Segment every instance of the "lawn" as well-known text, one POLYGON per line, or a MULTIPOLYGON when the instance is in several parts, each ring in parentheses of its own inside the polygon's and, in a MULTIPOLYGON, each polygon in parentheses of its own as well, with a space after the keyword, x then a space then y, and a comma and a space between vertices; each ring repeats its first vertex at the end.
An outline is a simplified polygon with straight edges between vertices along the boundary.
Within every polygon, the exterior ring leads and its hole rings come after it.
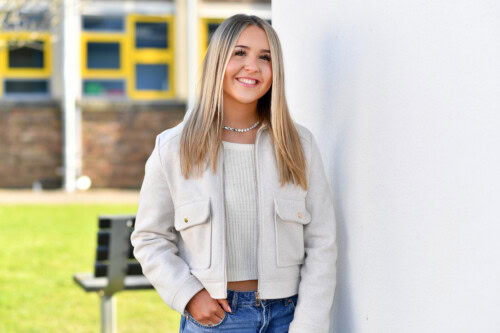
MULTIPOLYGON (((87 204, 53 205, 0 205, 0 332, 100 332, 100 304, 98 294, 85 292, 73 282, 72 275, 77 272, 92 272, 95 256, 97 221, 98 215, 113 214, 135 214, 137 205, 101 205, 87 204)), ((117 294, 117 319, 119 332, 179 332, 180 315, 165 305, 156 292, 152 290, 121 292, 117 294)))

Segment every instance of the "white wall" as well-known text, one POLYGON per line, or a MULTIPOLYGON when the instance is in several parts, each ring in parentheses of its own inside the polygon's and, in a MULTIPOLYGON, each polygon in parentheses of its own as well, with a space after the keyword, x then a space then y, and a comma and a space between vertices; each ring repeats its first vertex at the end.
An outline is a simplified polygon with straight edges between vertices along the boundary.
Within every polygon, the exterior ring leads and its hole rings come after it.
POLYGON ((293 117, 316 133, 336 198, 339 248, 338 278, 333 318, 335 332, 412 333, 453 332, 500 333, 500 2, 493 0, 409 0, 319 1, 273 0, 273 24, 280 36, 284 51, 287 80, 287 94, 293 117))

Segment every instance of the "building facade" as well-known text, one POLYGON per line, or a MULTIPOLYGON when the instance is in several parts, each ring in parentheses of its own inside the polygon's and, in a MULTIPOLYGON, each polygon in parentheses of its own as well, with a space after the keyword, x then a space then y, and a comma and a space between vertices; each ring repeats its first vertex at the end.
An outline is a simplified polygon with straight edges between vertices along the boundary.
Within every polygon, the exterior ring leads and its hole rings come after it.
POLYGON ((63 186, 68 158, 75 160, 76 176, 87 175, 92 181, 92 187, 139 188, 144 174, 144 165, 153 147, 156 134, 180 122, 184 116, 190 93, 196 84, 188 76, 194 67, 199 68, 212 33, 225 18, 237 13, 256 14, 267 20, 271 19, 271 1, 195 1, 188 0, 166 1, 79 1, 73 0, 35 1, 25 0, 23 6, 15 8, 6 6, 12 2, 0 0, 0 174, 0 188, 28 188, 34 186, 45 188, 59 188, 63 186), (69 125, 74 133, 75 153, 69 156, 65 147, 73 141, 67 133, 69 125), (74 103, 66 103, 68 87, 76 87, 74 103), (68 122, 67 105, 72 105, 70 116, 76 115, 74 128, 68 122), (63 4, 74 6, 75 16, 67 17, 63 4), (71 71, 65 70, 63 64, 71 60, 75 65, 71 71), (76 28, 68 34, 68 23, 76 28))

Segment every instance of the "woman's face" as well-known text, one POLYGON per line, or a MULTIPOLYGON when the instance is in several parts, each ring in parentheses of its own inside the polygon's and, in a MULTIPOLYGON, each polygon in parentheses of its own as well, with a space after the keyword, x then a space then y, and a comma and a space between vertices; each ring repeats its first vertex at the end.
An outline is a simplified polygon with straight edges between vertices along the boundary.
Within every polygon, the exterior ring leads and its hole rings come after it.
POLYGON ((250 104, 255 103, 268 91, 271 86, 272 80, 272 69, 270 48, 266 33, 263 29, 255 26, 248 26, 243 30, 238 39, 227 66, 224 77, 223 85, 224 101, 228 101, 230 105, 241 104, 250 104))

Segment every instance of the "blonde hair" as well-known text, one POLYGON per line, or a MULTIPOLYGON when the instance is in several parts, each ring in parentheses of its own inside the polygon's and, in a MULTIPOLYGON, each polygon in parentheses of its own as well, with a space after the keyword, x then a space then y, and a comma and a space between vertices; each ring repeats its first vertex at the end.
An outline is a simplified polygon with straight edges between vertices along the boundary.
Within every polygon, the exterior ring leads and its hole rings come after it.
POLYGON ((213 35, 204 59, 200 85, 199 85, 196 103, 187 120, 181 134, 180 150, 181 172, 187 180, 191 176, 199 176, 207 168, 210 163, 215 173, 217 165, 217 158, 222 141, 223 121, 223 83, 226 67, 241 32, 249 25, 256 26, 264 30, 267 36, 270 47, 272 63, 272 84, 269 90, 258 102, 257 110, 259 118, 268 125, 275 151, 280 179, 281 186, 288 183, 300 186, 307 191, 307 179, 305 171, 306 164, 300 138, 289 112, 285 96, 283 59, 281 46, 277 35, 270 24, 258 17, 239 14, 226 19, 217 29, 213 35))

